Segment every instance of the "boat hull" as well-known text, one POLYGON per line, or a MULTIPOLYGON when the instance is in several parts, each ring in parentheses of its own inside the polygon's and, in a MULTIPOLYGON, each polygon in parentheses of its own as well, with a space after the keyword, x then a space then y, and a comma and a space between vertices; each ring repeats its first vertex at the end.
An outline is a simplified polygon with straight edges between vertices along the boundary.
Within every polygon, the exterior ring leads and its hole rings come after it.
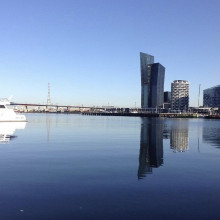
POLYGON ((0 122, 27 122, 26 118, 25 116, 20 114, 16 114, 13 110, 14 109, 8 109, 4 108, 6 109, 0 109, 0 122))

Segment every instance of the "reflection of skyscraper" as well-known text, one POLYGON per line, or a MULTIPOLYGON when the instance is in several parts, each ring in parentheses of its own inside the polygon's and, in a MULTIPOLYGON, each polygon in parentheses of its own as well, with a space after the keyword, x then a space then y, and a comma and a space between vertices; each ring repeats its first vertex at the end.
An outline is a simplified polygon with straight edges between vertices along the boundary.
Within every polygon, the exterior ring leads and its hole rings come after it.
POLYGON ((165 68, 159 63, 154 63, 154 57, 150 55, 144 53, 140 53, 141 76, 141 107, 144 108, 153 108, 160 107, 163 105, 164 93, 163 95, 164 90, 164 86, 165 68))
POLYGON ((170 131, 167 124, 164 124, 163 131, 163 139, 170 139, 170 131))
POLYGON ((142 118, 141 132, 140 141, 140 148, 139 161, 138 176, 139 180, 147 175, 145 174, 152 173, 152 168, 161 166, 163 163, 163 125, 161 120, 160 119, 152 118, 153 119, 147 118, 142 118))
POLYGON ((219 148, 220 144, 220 128, 218 124, 216 123, 215 125, 213 122, 212 127, 206 126, 203 127, 203 141, 210 144, 214 146, 218 146, 219 148))
POLYGON ((175 152, 184 152, 188 150, 189 149, 189 145, 188 128, 188 121, 183 121, 180 119, 176 119, 178 120, 173 121, 172 128, 171 126, 170 142, 170 146, 174 151, 175 152))

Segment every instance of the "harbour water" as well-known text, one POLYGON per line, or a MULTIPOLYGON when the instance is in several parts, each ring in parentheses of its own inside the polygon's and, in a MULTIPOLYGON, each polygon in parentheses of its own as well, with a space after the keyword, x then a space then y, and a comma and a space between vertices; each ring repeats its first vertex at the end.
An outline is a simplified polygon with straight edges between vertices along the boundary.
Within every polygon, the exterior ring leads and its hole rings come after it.
POLYGON ((25 219, 29 220, 92 219, 172 219, 184 220, 204 219, 220 220, 220 121, 204 119, 183 119, 89 116, 57 114, 26 114, 28 123, 20 125, 0 125, 1 138, 7 133, 7 139, 1 140, 0 149, 0 219, 10 220, 25 219))

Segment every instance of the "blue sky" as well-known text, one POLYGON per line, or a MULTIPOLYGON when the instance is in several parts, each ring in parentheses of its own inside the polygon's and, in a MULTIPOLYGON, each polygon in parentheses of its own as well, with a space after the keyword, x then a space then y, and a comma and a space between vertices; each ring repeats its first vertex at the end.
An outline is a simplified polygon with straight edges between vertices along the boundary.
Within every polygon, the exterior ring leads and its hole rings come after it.
POLYGON ((0 5, 0 68, 1 84, 0 89, 1 97, 8 97, 13 94, 13 102, 46 103, 48 81, 51 85, 51 100, 53 104, 90 105, 108 105, 132 107, 136 105, 140 107, 140 67, 139 52, 144 52, 155 56, 155 62, 159 62, 166 67, 165 80, 165 90, 170 90, 170 85, 173 80, 181 79, 190 81, 190 106, 197 106, 199 84, 201 84, 201 90, 220 84, 220 72, 219 68, 220 60, 220 0, 214 0, 100 0, 1 0, 0 5))

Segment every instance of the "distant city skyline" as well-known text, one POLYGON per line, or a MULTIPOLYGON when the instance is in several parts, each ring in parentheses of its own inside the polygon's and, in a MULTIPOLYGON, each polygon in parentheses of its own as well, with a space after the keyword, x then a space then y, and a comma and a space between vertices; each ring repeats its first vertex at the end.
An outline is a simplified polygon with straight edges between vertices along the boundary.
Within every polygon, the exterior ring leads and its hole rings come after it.
MULTIPOLYGON (((1 46, 0 61, 1 87, 0 92, 2 98, 13 95, 12 101, 21 102, 47 103, 48 83, 51 85, 50 92, 51 103, 58 104, 97 106, 106 105, 128 107, 141 106, 141 88, 139 52, 141 51, 153 54, 156 58, 155 63, 159 62, 166 67, 164 91, 171 91, 171 82, 178 79, 190 81, 190 106, 198 106, 198 100, 199 84, 201 84, 201 92, 206 89, 220 84, 219 79, 220 42, 219 19, 220 0, 213 0, 177 1, 173 0, 163 1, 146 0, 134 1, 130 0, 112 1, 87 0, 81 1, 72 1, 68 0, 58 1, 49 0, 45 1, 22 1, 13 0, 1 2, 0 15, 1 32, 0 37, 1 46)), ((199 102, 202 106, 202 94, 199 102)))

